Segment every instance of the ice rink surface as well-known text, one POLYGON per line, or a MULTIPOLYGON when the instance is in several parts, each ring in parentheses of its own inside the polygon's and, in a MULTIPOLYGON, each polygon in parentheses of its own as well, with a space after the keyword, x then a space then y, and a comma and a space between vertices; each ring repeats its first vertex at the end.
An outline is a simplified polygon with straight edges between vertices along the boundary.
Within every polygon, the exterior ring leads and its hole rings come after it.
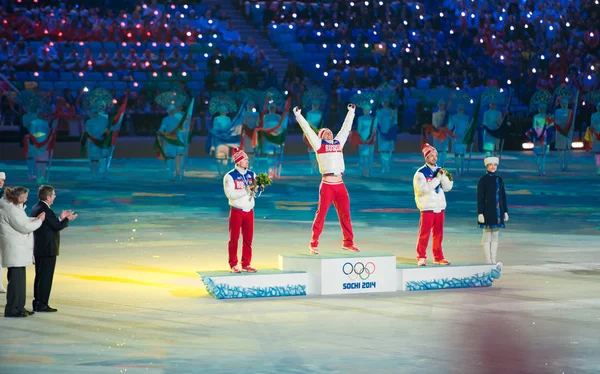
MULTIPOLYGON (((595 175, 592 155, 575 152, 569 172, 556 172, 556 156, 548 157, 547 176, 538 178, 531 153, 504 153, 499 170, 507 188, 510 219, 500 236, 498 259, 505 265, 501 279, 490 288, 324 297, 301 297, 218 301, 207 294, 196 272, 227 269, 228 207, 213 160, 206 158, 191 159, 184 181, 168 182, 162 161, 147 159, 115 159, 109 179, 91 181, 86 160, 55 160, 50 183, 58 190, 54 210, 73 208, 80 216, 63 234, 50 303, 59 313, 39 313, 24 319, 0 318, 0 373, 371 373, 600 373, 600 176, 595 175)), ((399 262, 414 262, 418 214, 414 201, 412 176, 424 159, 418 154, 395 155, 392 176, 380 176, 376 160, 374 178, 359 178, 357 157, 347 157, 345 183, 349 191, 356 244, 363 251, 395 253, 399 262)), ((318 196, 319 176, 310 176, 307 156, 285 157, 283 175, 257 200, 253 265, 260 269, 277 267, 278 253, 306 253, 318 196)), ((481 155, 473 155, 468 176, 455 176, 454 190, 448 193, 444 250, 447 258, 454 262, 479 262, 484 259, 480 248, 481 232, 476 225, 476 184, 484 169, 481 155)), ((28 205, 34 206, 36 185, 28 180, 24 162, 0 162, 0 168, 8 175, 7 186, 22 185, 32 189, 28 205)), ((333 206, 328 216, 320 246, 322 251, 340 251, 341 233, 333 206)), ((31 307, 34 268, 28 266, 27 307, 31 307)), ((452 158, 446 166, 453 171, 452 158)))

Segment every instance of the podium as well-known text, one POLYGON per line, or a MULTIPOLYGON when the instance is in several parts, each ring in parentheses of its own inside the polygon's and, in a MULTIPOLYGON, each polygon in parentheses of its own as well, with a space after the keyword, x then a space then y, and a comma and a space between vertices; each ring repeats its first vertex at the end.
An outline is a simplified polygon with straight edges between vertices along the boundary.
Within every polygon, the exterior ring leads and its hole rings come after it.
POLYGON ((316 255, 304 254, 282 254, 278 255, 279 269, 258 269, 258 273, 231 273, 227 271, 216 271, 198 272, 209 294, 218 299, 256 298, 265 297, 334 295, 377 293, 403 291, 417 291, 483 287, 490 287, 501 275, 503 264, 457 263, 445 266, 430 264, 420 267, 413 263, 397 263, 395 254, 360 252, 334 252, 316 255))

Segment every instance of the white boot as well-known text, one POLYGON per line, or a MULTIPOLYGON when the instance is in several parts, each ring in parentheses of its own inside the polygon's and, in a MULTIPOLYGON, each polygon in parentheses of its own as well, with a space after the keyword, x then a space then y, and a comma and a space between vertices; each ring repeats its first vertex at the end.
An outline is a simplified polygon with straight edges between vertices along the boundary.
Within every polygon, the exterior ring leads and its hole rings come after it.
POLYGON ((483 242, 482 244, 483 254, 484 252, 484 257, 486 261, 486 263, 491 264, 492 262, 490 246, 492 244, 489 242, 483 242))
POLYGON ((491 242, 490 250, 491 256, 491 262, 492 264, 496 264, 497 263, 496 258, 498 246, 498 242, 491 242))

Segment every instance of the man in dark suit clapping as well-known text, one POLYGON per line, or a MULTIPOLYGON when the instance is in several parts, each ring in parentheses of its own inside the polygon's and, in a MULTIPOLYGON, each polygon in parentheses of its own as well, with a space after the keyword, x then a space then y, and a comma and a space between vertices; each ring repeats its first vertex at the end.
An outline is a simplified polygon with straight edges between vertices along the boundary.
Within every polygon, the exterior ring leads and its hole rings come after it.
POLYGON ((32 214, 36 216, 43 212, 46 213, 46 219, 40 228, 34 232, 34 253, 36 274, 34 284, 34 291, 33 310, 39 312, 55 312, 58 310, 48 305, 56 262, 56 258, 59 254, 60 242, 60 231, 68 226, 69 222, 74 220, 77 216, 71 210, 63 211, 58 218, 51 207, 56 197, 55 191, 53 187, 46 185, 41 185, 38 191, 39 202, 35 204, 32 210, 32 214))

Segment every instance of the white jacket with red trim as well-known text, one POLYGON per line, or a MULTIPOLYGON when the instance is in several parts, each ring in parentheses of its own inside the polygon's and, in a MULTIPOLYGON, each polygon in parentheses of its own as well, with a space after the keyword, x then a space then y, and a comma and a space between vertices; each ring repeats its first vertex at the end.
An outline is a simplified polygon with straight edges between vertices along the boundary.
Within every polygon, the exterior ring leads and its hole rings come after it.
POLYGON ((349 107, 346 117, 339 132, 331 142, 321 139, 312 129, 309 124, 303 116, 298 108, 294 108, 294 113, 296 118, 311 146, 315 150, 320 172, 322 174, 328 174, 343 175, 345 168, 343 153, 343 148, 347 140, 351 130, 355 114, 355 108, 349 107))

